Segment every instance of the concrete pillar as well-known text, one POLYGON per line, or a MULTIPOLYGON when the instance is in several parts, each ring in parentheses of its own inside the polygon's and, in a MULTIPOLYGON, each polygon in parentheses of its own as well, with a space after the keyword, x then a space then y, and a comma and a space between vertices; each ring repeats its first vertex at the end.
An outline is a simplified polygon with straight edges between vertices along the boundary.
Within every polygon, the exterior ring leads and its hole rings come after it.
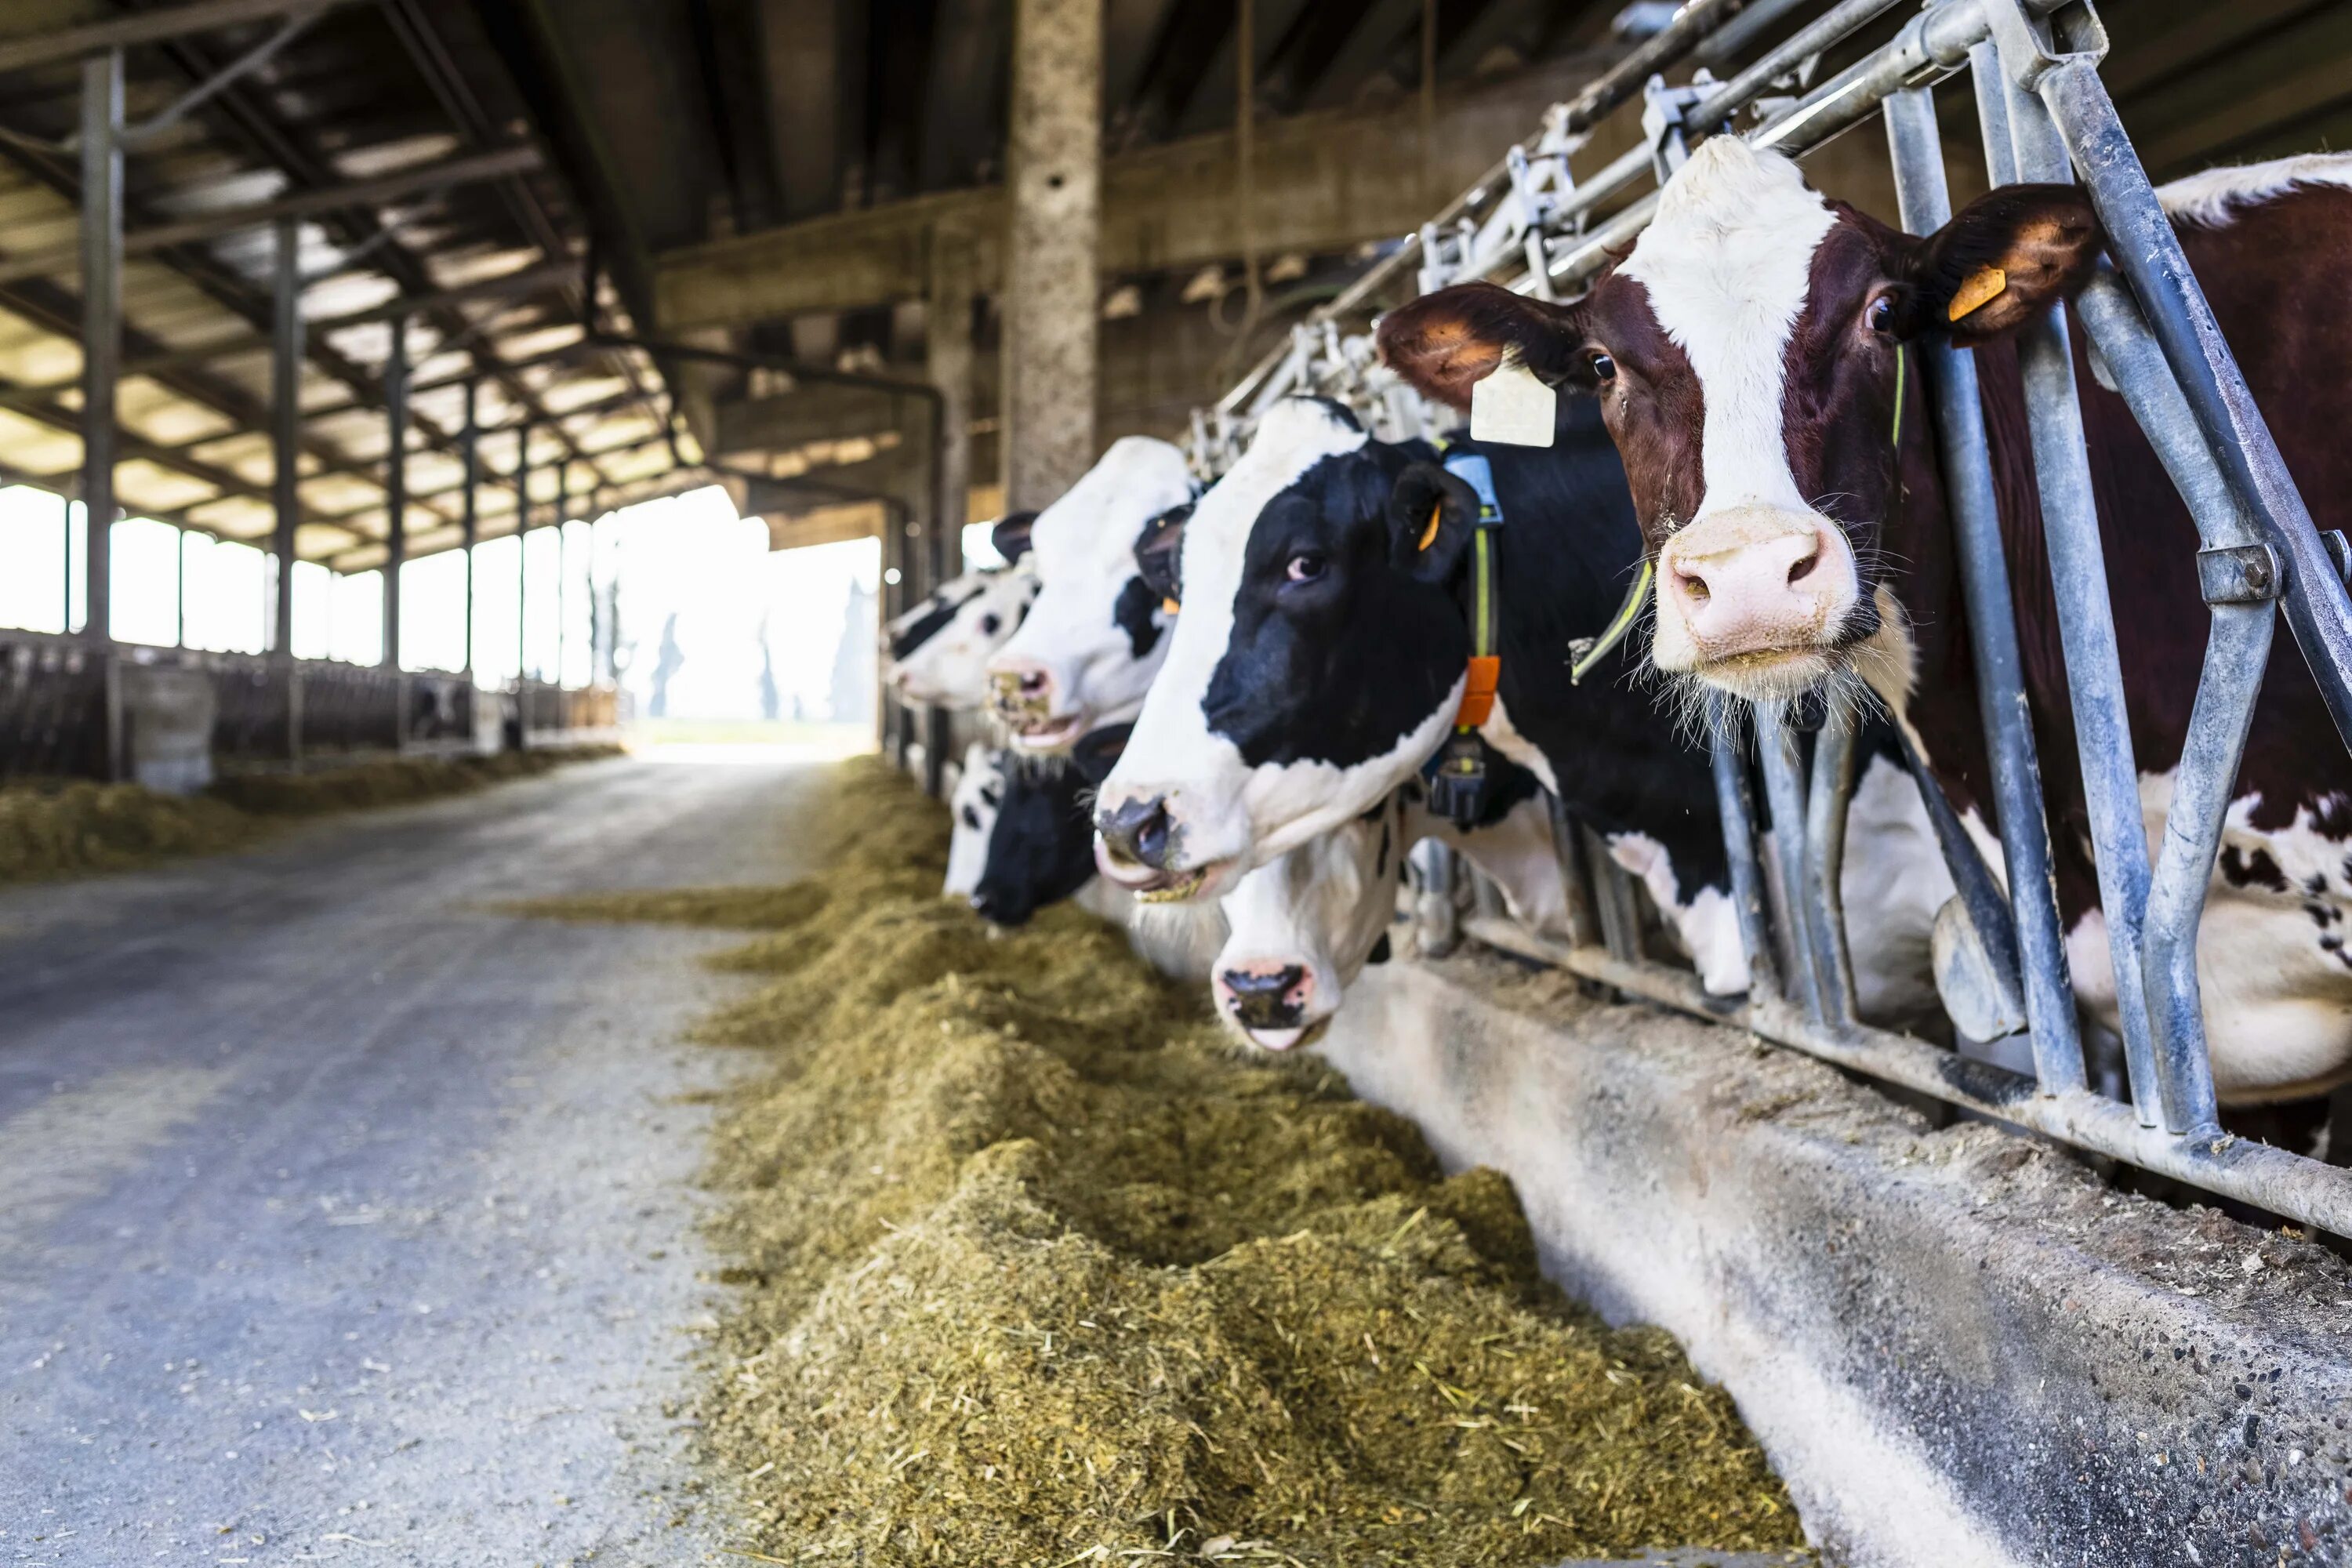
POLYGON ((461 547, 465 557, 463 671, 470 678, 474 672, 475 553, 478 542, 479 464, 477 382, 469 378, 465 384, 465 395, 462 452, 464 476, 461 547))
POLYGON ((1009 161, 1011 195, 1004 303, 1003 452, 1008 510, 1043 508, 1084 473, 1097 457, 1095 434, 1101 145, 1101 0, 1015 0, 1009 161))

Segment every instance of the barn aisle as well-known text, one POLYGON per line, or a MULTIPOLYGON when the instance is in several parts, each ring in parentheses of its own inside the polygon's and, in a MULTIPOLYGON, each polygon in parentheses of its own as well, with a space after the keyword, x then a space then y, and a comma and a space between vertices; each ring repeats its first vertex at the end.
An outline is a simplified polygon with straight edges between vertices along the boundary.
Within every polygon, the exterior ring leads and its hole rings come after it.
POLYGON ((434 805, 347 817, 300 830, 251 854, 0 896, 0 1558, 11 1563, 394 1562, 457 1564, 716 1560, 717 1523, 691 1504, 677 1420, 707 1296, 691 1187, 706 1111, 681 1098, 724 1080, 725 1055, 668 1042, 719 988, 684 958, 730 938, 642 927, 575 928, 487 913, 483 901, 577 889, 788 877, 797 868, 777 816, 821 770, 773 757, 742 765, 611 761, 434 805))

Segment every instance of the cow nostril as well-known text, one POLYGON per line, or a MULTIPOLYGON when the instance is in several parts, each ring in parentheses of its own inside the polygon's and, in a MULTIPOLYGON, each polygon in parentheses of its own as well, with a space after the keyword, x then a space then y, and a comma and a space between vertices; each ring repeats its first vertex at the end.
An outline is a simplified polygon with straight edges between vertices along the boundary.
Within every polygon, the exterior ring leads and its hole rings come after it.
POLYGON ((1822 557, 1822 552, 1817 542, 1805 554, 1791 564, 1787 574, 1787 584, 1792 588, 1799 586, 1810 576, 1820 563, 1822 557))
POLYGON ((1697 574, 1685 572, 1677 574, 1677 585, 1682 594, 1693 603, 1702 605, 1709 601, 1710 594, 1707 584, 1703 577, 1697 574))
POLYGON ((1159 870, 1165 870, 1172 827, 1162 798, 1155 797, 1146 800, 1125 802, 1097 820, 1097 827, 1106 844, 1126 859, 1159 870))

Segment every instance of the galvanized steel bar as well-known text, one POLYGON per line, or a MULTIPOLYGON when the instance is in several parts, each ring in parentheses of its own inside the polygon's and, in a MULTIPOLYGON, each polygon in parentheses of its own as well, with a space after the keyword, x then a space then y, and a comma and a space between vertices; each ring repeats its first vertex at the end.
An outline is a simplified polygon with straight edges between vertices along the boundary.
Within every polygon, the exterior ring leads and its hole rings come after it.
POLYGON ((1848 944, 1842 887, 1848 816, 1855 778, 1856 714, 1849 710, 1832 710, 1815 740, 1807 800, 1802 882, 1812 961, 1825 1023, 1837 1027, 1852 1023, 1856 1015, 1855 984, 1848 944))
MULTIPOLYGON (((2152 1055, 2142 960, 2142 933, 2151 866, 2097 510, 2063 305, 2054 303, 2017 334, 2016 345, 2080 768, 2126 1060, 2148 1061, 2152 1055)), ((1992 79, 1974 78, 1979 97, 2002 95, 2018 176, 2026 182, 2064 183, 2072 176, 2065 151, 2042 103, 2015 86, 2011 69, 1992 79)), ((2144 1123, 2153 1124, 2157 1106, 2138 1104, 2144 1123)))
MULTIPOLYGON (((1979 389, 1972 353, 1942 342, 1916 347, 1929 384, 1991 772, 1993 810, 2000 837, 2038 1076, 2045 1092, 2061 1093, 2084 1086, 2084 1067, 2052 874, 2042 791, 1979 389)), ((1895 92, 1885 100, 1885 121, 1903 227, 1915 234, 1933 232, 1950 218, 1950 205, 1931 92, 1922 87, 1895 92)))
POLYGON ((1602 937, 1588 858, 1580 826, 1558 795, 1547 789, 1544 793, 1553 838, 1554 851, 1563 888, 1567 931, 1572 946, 1600 945, 1602 937))
POLYGON ((1615 860, 1602 837, 1589 826, 1580 826, 1585 858, 1592 871, 1596 908, 1604 947, 1619 959, 1632 963, 1642 956, 1640 910, 1628 873, 1615 860))
POLYGON ((273 283, 271 405, 272 492, 275 513, 274 552, 278 565, 269 652, 290 658, 297 538, 300 519, 298 458, 299 431, 300 374, 304 342, 300 316, 299 228, 290 216, 277 223, 275 272, 273 283))
POLYGON ((1754 806, 1732 700, 1719 692, 1706 695, 1711 769, 1725 845, 1735 913, 1749 970, 1748 995, 1751 1006, 1769 1013, 1785 1003, 1779 965, 1770 941, 1762 877, 1758 857, 1754 806))
POLYGON ((1820 972, 1812 923, 1818 912, 1810 906, 1805 889, 1807 806, 1801 759, 1797 734, 1786 725, 1780 707, 1772 703, 1750 704, 1756 730, 1758 753, 1771 816, 1770 837, 1774 851, 1774 879, 1780 892, 1779 907, 1787 919, 1786 952, 1792 971, 1790 995, 1817 1025, 1826 1020, 1823 977, 1820 972))
POLYGON ((115 482, 117 392, 121 356, 121 255, 123 212, 123 166, 120 138, 124 110, 122 56, 117 47, 87 60, 83 68, 81 92, 81 265, 83 273, 82 480, 86 535, 85 633, 101 640, 110 636, 110 530, 116 516, 115 482))
POLYGON ((2352 746, 2352 603, 2259 410, 2092 62, 2063 57, 2029 83, 2050 110, 2102 220, 2116 264, 2130 283, 2159 346, 2242 506, 2286 563, 2284 617, 2318 684, 2342 742, 2352 746))

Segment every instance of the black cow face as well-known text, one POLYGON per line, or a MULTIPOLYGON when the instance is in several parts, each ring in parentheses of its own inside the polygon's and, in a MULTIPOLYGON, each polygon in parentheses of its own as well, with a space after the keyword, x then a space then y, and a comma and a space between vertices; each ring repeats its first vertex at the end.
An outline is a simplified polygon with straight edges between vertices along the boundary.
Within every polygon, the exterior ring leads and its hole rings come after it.
POLYGON ((1115 762, 1130 727, 1122 724, 1090 732, 1075 743, 1069 765, 1052 769, 1012 765, 1004 781, 982 871, 971 899, 975 911, 992 923, 1011 928, 1025 924, 1038 910, 1075 895, 1095 874, 1092 829, 1087 811, 1093 790, 1115 762))

